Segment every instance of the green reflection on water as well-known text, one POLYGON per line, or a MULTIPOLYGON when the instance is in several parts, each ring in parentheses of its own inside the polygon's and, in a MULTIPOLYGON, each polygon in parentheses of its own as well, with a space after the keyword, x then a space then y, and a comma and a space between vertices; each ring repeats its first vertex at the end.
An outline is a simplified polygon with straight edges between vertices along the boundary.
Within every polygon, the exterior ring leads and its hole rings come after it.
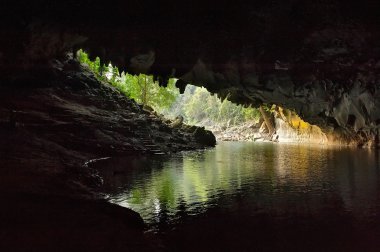
POLYGON ((170 219, 181 218, 183 214, 192 215, 201 213, 214 206, 230 208, 234 211, 242 211, 242 206, 248 214, 257 209, 264 209, 269 212, 281 213, 298 212, 312 214, 331 207, 362 213, 365 206, 368 210, 371 206, 370 202, 378 202, 376 188, 380 188, 378 152, 344 150, 324 148, 317 146, 259 144, 251 143, 221 143, 216 148, 203 151, 182 153, 166 160, 142 160, 124 161, 114 166, 124 166, 128 173, 123 176, 109 176, 109 183, 111 194, 111 201, 130 208, 140 213, 147 223, 155 223, 166 222, 170 219), (118 184, 117 188, 111 187, 118 184))
MULTIPOLYGON (((255 155, 252 151, 252 145, 227 143, 220 145, 215 149, 197 152, 186 152, 169 160, 150 164, 150 169, 143 171, 137 171, 138 174, 121 193, 114 195, 112 200, 117 203, 131 208, 137 211, 145 218, 153 218, 154 213, 158 213, 163 210, 169 211, 169 214, 175 214, 179 208, 185 206, 190 214, 194 211, 198 213, 202 207, 214 204, 213 202, 220 196, 231 194, 242 189, 243 184, 253 179, 260 169, 255 169, 255 162, 251 162, 255 155)), ((270 145, 262 145, 262 149, 268 153, 263 158, 271 160, 273 156, 270 145)), ((273 161, 267 161, 265 169, 273 174, 273 161)))

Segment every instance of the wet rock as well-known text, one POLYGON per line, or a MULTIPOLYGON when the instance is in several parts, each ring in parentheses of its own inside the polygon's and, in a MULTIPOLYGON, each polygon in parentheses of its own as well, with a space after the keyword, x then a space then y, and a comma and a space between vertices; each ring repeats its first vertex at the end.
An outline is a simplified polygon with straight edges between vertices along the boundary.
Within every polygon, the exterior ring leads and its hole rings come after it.
POLYGON ((196 140, 201 143, 208 146, 215 146, 216 142, 216 138, 215 137, 211 131, 207 130, 206 131, 204 127, 200 127, 196 129, 193 134, 196 140))

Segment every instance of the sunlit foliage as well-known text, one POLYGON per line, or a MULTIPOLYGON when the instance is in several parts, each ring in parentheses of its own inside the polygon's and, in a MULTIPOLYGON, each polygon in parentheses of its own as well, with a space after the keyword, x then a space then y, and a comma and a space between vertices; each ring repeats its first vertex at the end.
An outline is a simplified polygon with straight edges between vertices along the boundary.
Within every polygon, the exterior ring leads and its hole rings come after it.
POLYGON ((246 108, 241 105, 237 105, 229 101, 227 96, 223 101, 215 95, 211 95, 205 88, 188 85, 185 91, 182 101, 182 112, 186 121, 190 124, 195 124, 205 126, 219 125, 227 128, 231 126, 235 126, 243 123, 247 121, 258 121, 260 116, 259 110, 250 107, 246 108))
POLYGON ((81 50, 79 50, 77 54, 80 62, 87 65, 101 80, 106 80, 127 96, 133 99, 139 103, 145 105, 152 107, 155 110, 161 113, 166 109, 169 109, 179 95, 179 90, 176 88, 174 79, 169 80, 168 86, 166 88, 159 85, 158 82, 153 81, 153 77, 142 74, 138 75, 132 75, 124 72, 120 73, 117 67, 112 66, 110 62, 108 65, 101 65, 100 60, 98 57, 93 61, 91 61, 86 53, 81 50))
POLYGON ((250 107, 246 108, 240 105, 234 104, 228 100, 228 97, 222 100, 215 95, 211 95, 205 88, 188 85, 184 94, 180 94, 178 89, 175 85, 176 79, 170 79, 166 88, 161 86, 153 80, 153 77, 144 74, 136 75, 132 75, 124 72, 120 73, 117 67, 112 66, 110 62, 108 65, 101 64, 101 60, 98 57, 92 62, 84 51, 80 50, 77 53, 77 57, 80 62, 88 66, 95 74, 100 79, 108 82, 127 96, 133 99, 138 103, 152 107, 156 111, 168 117, 174 118, 180 115, 184 117, 184 121, 189 124, 209 127, 217 125, 227 128, 231 126, 235 126, 250 120, 258 121, 260 114, 258 110, 250 107))

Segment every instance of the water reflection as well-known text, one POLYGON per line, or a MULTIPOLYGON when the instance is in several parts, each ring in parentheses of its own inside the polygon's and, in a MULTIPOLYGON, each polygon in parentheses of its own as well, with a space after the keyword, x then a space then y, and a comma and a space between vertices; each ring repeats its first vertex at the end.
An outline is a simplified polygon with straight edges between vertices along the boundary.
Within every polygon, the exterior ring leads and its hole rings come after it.
POLYGON ((137 211, 152 228, 160 228, 179 223, 191 216, 204 214, 212 209, 223 209, 224 213, 248 217, 263 213, 278 218, 287 218, 291 216, 302 216, 349 215, 364 222, 378 218, 380 208, 379 179, 379 152, 375 150, 340 149, 328 147, 297 145, 221 142, 215 149, 193 152, 184 152, 168 159, 158 159, 154 160, 125 158, 109 160, 104 165, 105 187, 110 196, 111 201, 137 211))

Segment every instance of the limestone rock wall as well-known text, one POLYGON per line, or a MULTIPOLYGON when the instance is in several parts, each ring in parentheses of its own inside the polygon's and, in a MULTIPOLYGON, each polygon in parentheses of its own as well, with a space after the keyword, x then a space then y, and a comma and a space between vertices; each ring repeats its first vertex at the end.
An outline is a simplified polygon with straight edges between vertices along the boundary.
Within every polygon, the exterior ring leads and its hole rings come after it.
POLYGON ((275 125, 276 133, 273 137, 276 141, 281 142, 301 143, 316 144, 325 145, 330 144, 326 135, 318 126, 312 125, 304 121, 295 113, 289 110, 285 110, 287 115, 279 116, 275 117, 275 125))

